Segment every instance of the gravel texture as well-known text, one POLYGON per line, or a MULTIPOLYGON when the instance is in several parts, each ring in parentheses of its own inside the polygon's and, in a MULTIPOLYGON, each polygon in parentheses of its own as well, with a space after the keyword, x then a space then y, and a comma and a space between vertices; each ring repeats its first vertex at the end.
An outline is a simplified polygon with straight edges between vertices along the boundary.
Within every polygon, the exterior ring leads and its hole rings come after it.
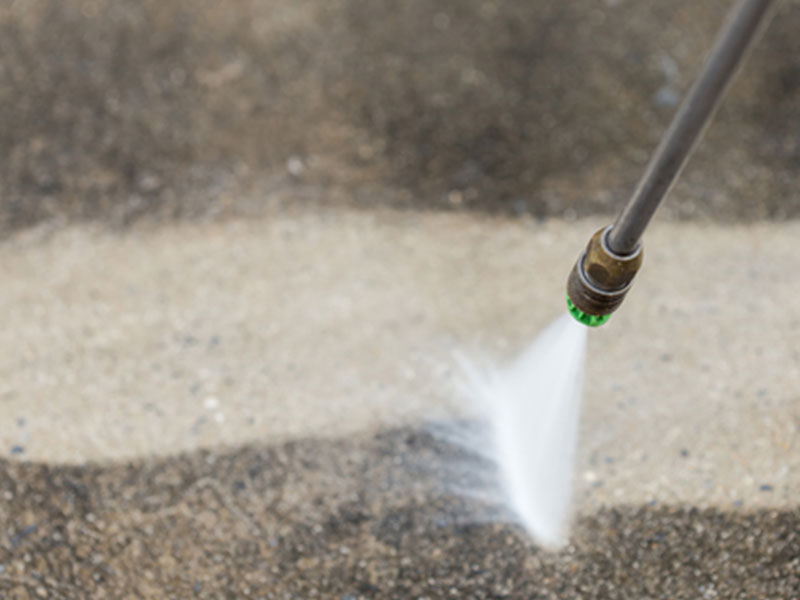
MULTIPOLYGON (((288 187, 301 202, 378 204, 566 216, 613 212, 625 200, 732 3, 724 0, 561 1, 405 0, 400 9, 393 0, 296 0, 216 2, 212 0, 28 0, 0 5, 0 199, 0 231, 52 219, 101 219, 123 225, 148 214, 157 219, 260 212, 288 187)), ((672 217, 722 220, 777 219, 800 215, 795 187, 800 144, 793 124, 800 118, 800 3, 781 2, 780 11, 731 91, 715 123, 664 211, 672 217)))
POLYGON ((578 517, 572 544, 559 553, 544 553, 529 543, 519 529, 490 502, 469 501, 446 492, 456 463, 468 474, 485 467, 421 430, 396 429, 337 441, 302 440, 270 447, 256 446, 108 466, 62 467, 0 461, 0 591, 4 598, 287 598, 385 599, 504 598, 691 599, 702 598, 796 598, 800 593, 800 512, 796 509, 759 511, 698 509, 687 506, 612 506, 578 517))

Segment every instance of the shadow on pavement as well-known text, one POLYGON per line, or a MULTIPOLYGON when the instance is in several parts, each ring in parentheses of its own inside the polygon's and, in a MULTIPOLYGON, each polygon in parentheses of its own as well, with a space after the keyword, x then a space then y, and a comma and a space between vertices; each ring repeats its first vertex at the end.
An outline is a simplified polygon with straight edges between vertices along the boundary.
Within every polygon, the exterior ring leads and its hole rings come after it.
POLYGON ((800 591, 800 510, 727 511, 679 506, 614 506, 577 518, 571 545, 557 554, 540 551, 492 502, 465 499, 448 492, 455 472, 466 488, 474 482, 462 480, 486 470, 474 459, 423 431, 397 429, 345 440, 301 440, 270 447, 250 447, 111 465, 53 466, 2 460, 0 466, 0 589, 5 598, 161 597, 448 598, 603 598, 796 597, 800 591))

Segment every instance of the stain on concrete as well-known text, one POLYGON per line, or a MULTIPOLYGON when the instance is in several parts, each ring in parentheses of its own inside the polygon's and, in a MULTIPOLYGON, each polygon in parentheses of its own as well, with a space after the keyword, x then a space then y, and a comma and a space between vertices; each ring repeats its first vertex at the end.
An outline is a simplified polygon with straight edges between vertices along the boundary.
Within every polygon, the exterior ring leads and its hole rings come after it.
MULTIPOLYGON (((101 219, 122 225, 148 215, 163 219, 259 212, 277 190, 294 189, 297 202, 332 201, 571 217, 615 210, 629 193, 678 100, 692 80, 730 2, 601 2, 444 0, 440 2, 372 0, 237 1, 223 5, 209 0, 125 1, 30 0, 0 7, 0 216, 3 230, 47 220, 101 219)), ((672 217, 729 220, 791 217, 800 214, 794 186, 800 148, 793 124, 800 118, 800 37, 800 3, 787 1, 753 54, 664 213, 672 217)))
POLYGON ((420 429, 402 428, 337 440, 301 440, 275 446, 252 446, 116 464, 67 467, 0 460, 0 589, 5 598, 159 597, 242 598, 326 597, 349 598, 601 598, 796 597, 800 591, 800 512, 796 507, 761 511, 699 509, 688 506, 610 506, 578 516, 571 544, 558 554, 537 550, 496 505, 453 495, 442 482, 452 481, 453 465, 461 465, 460 476, 469 478, 486 470, 473 458, 420 429))

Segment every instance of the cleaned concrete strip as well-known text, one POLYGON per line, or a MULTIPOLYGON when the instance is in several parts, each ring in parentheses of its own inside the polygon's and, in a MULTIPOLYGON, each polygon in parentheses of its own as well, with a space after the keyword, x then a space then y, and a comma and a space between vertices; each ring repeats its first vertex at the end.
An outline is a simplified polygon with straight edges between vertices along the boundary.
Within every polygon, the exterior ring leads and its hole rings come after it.
MULTIPOLYGON (((467 215, 334 211, 282 213, 263 220, 132 231, 122 235, 85 229, 68 229, 43 242, 18 237, 0 246, 0 406, 0 451, 28 459, 63 462, 118 459, 254 441, 272 442, 297 437, 336 436, 376 427, 444 418, 460 408, 455 352, 501 362, 521 351, 543 325, 563 311, 563 283, 575 257, 599 221, 557 222, 490 220, 467 215)), ((800 316, 794 308, 800 284, 800 222, 736 227, 659 224, 647 235, 645 266, 625 305, 609 324, 591 334, 579 471, 588 503, 686 501, 700 504, 777 506, 792 502, 800 491, 800 316)))

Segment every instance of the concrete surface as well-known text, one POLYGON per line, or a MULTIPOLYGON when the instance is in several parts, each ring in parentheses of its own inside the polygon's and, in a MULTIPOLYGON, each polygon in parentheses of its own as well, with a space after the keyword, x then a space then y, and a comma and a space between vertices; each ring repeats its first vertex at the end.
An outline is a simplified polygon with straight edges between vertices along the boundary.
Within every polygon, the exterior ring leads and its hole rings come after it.
MULTIPOLYGON (((32 232, 0 247, 4 292, 0 300, 0 394, 7 419, 0 426, 0 447, 28 459, 61 462, 106 461, 257 441, 273 443, 295 437, 340 436, 355 431, 458 416, 462 402, 456 354, 496 363, 514 358, 549 320, 561 314, 564 280, 578 251, 601 221, 557 222, 486 220, 468 216, 345 211, 287 211, 263 220, 131 231, 121 236, 85 229, 70 229, 37 242, 32 232)), ((647 238, 645 269, 625 305, 608 326, 591 333, 580 468, 592 498, 602 502, 683 501, 704 504, 786 505, 800 493, 798 434, 800 423, 800 318, 791 312, 800 283, 799 224, 793 223, 731 227, 657 224, 647 238)))
POLYGON ((609 324, 591 334, 573 535, 564 551, 548 554, 534 547, 498 500, 492 464, 430 433, 466 423, 454 352, 493 362, 515 357, 549 320, 562 312, 564 279, 575 256, 601 220, 536 222, 450 214, 283 209, 264 219, 111 231, 101 228, 31 229, 0 245, 0 404, 0 442, 7 457, 0 460, 0 591, 7 598, 484 598, 792 598, 800 595, 799 433, 800 423, 800 319, 791 311, 798 287, 800 222, 721 227, 657 223, 647 237, 645 268, 625 305, 609 324))
POLYGON ((453 465, 460 465, 466 478, 475 476, 474 462, 417 430, 397 429, 331 441, 310 439, 269 446, 255 446, 115 465, 63 467, 0 461, 0 518, 6 527, 0 546, 0 593, 7 598, 261 598, 272 599, 317 598, 342 600, 448 598, 561 600, 565 598, 694 600, 698 598, 797 598, 800 591, 800 514, 799 510, 699 509, 686 505, 616 505, 580 514, 570 546, 560 553, 541 552, 492 505, 451 495, 439 483, 451 477, 453 465))
POLYGON ((333 598, 339 600, 477 598, 595 598, 599 599, 800 598, 800 350, 800 320, 795 309, 800 273, 797 179, 800 102, 800 2, 785 0, 646 239, 645 267, 623 310, 591 336, 572 543, 559 553, 544 553, 529 541, 497 499, 493 465, 439 433, 475 427, 463 400, 455 352, 492 364, 514 358, 553 317, 563 313, 563 281, 582 245, 627 196, 732 2, 548 0, 272 0, 20 0, 0 3, 0 495, 0 598, 333 598))
MULTIPOLYGON (((729 0, 507 0, 404 0, 401 9, 394 0, 233 0, 28 0, 0 3, 0 196, 0 233, 49 219, 132 221, 148 216, 160 219, 223 213, 260 213, 274 191, 303 185, 324 190, 316 200, 365 205, 385 204, 570 217, 613 212, 629 193, 733 1, 729 0), (397 194, 375 194, 375 188, 398 188, 397 194), (330 193, 338 185, 347 191, 338 197, 330 193)), ((795 181, 800 148, 794 124, 800 117, 800 2, 784 0, 775 19, 747 62, 664 212, 674 217, 733 220, 776 219, 800 215, 795 181)))

